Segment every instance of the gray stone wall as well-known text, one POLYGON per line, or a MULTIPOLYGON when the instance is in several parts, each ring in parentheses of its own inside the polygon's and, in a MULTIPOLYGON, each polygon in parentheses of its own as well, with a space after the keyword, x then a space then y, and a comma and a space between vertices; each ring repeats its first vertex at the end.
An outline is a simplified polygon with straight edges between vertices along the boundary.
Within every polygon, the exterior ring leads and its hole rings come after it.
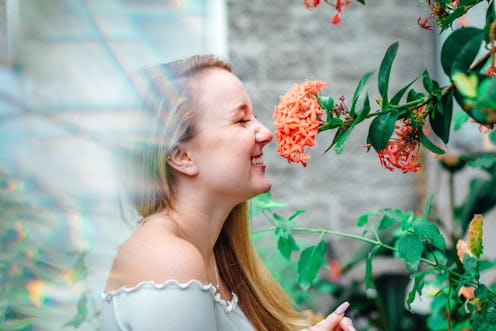
MULTIPOLYGON (((248 1, 228 0, 229 34, 229 55, 235 71, 245 83, 252 100, 255 112, 266 125, 273 129, 271 114, 280 96, 295 84, 310 79, 330 82, 321 92, 336 98, 344 94, 349 106, 355 88, 362 75, 369 71, 378 70, 382 57, 390 44, 399 41, 399 50, 393 66, 390 83, 391 90, 397 90, 414 78, 425 69, 431 70, 433 63, 433 33, 421 30, 417 24, 417 16, 425 16, 426 5, 415 1, 399 0, 367 1, 366 7, 353 0, 351 6, 345 9, 340 25, 332 25, 329 19, 336 11, 324 3, 310 13, 305 7, 303 1, 275 0, 269 2, 260 0, 248 1)), ((272 196, 274 200, 285 202, 290 206, 288 212, 303 208, 307 212, 300 216, 300 225, 324 227, 353 233, 357 232, 356 219, 360 214, 386 207, 406 209, 415 209, 424 199, 418 189, 423 177, 422 173, 404 175, 397 172, 392 173, 382 168, 375 152, 364 149, 367 127, 360 127, 353 132, 347 142, 344 152, 339 156, 332 150, 322 155, 332 138, 332 134, 324 133, 318 136, 318 146, 310 150, 312 158, 307 167, 288 163, 276 154, 276 142, 272 143, 265 148, 264 158, 268 166, 268 173, 273 182, 272 196)), ((334 238, 341 262, 349 255, 350 249, 356 242, 334 238)), ((369 92, 373 104, 377 94, 377 74, 370 79, 369 92)))

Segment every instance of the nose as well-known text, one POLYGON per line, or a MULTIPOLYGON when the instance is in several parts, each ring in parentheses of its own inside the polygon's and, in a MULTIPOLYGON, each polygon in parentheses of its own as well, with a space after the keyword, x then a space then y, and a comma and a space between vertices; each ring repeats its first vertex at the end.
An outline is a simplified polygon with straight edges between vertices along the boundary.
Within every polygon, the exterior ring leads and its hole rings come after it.
POLYGON ((257 119, 257 126, 255 134, 255 138, 257 142, 262 144, 262 146, 267 144, 272 140, 273 136, 272 131, 271 131, 260 122, 257 119))

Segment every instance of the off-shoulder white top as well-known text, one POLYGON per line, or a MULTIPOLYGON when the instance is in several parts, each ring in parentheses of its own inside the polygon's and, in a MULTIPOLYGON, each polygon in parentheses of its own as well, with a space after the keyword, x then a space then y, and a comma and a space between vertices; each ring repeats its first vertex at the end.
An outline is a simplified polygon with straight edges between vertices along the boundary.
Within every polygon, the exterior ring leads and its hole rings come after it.
POLYGON ((239 306, 237 297, 233 292, 231 301, 223 300, 213 284, 204 285, 200 281, 192 280, 187 283, 180 283, 172 279, 162 284, 149 281, 143 282, 131 288, 121 288, 117 290, 102 293, 103 303, 100 326, 102 331, 126 330, 141 331, 235 331, 255 331, 239 306))

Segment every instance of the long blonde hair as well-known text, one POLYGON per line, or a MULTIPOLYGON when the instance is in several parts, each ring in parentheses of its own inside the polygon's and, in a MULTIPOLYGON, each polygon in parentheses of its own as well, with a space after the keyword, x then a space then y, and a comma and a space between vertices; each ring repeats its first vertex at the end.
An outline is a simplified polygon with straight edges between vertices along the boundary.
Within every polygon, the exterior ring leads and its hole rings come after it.
MULTIPOLYGON (((139 215, 144 218, 170 208, 171 197, 174 193, 174 174, 168 166, 167 157, 179 143, 188 140, 195 135, 194 118, 195 113, 192 104, 193 96, 189 94, 188 84, 193 74, 207 68, 218 68, 232 72, 231 67, 228 63, 212 55, 199 55, 170 63, 151 66, 142 71, 138 80, 134 81, 138 89, 145 121, 137 125, 138 138, 136 148, 131 149, 131 167, 127 170, 124 178, 132 188, 131 199, 139 215)), ((229 215, 214 248, 214 252, 222 278, 227 287, 238 295, 240 307, 256 330, 296 330, 308 325, 306 321, 292 307, 290 299, 281 287, 272 277, 256 253, 250 239, 247 201, 236 206, 229 215)))

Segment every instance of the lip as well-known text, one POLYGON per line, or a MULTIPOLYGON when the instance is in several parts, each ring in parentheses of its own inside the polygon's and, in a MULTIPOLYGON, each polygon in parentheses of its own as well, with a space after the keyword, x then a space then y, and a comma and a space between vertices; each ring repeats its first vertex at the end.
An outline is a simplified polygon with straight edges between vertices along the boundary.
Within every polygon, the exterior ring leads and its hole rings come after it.
POLYGON ((251 164, 252 166, 257 167, 261 167, 265 168, 266 167, 265 163, 262 158, 263 154, 263 153, 251 157, 250 159, 252 163, 251 164), (253 163, 254 158, 255 159, 259 159, 260 158, 262 162, 260 163, 253 163))

